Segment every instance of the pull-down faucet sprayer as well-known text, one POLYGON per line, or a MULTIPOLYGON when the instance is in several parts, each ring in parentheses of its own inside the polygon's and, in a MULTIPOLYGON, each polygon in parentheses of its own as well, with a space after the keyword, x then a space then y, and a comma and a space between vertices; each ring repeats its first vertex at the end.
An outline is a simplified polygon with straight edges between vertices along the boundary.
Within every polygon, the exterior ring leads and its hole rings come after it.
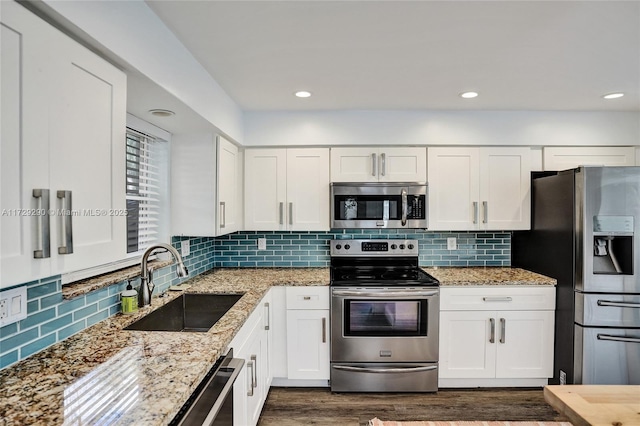
POLYGON ((188 276, 188 271, 178 251, 171 245, 163 243, 158 243, 147 248, 142 257, 141 266, 141 277, 140 290, 138 296, 138 305, 142 307, 150 304, 151 296, 155 286, 152 282, 152 277, 150 272, 147 267, 148 259, 151 254, 157 249, 164 249, 170 252, 177 262, 176 276, 180 277, 184 277, 188 276))

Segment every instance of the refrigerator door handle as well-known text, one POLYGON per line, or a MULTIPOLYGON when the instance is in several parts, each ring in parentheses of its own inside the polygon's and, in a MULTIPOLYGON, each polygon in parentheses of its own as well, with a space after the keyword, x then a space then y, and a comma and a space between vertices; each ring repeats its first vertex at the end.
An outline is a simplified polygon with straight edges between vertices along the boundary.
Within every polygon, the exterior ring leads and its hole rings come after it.
POLYGON ((597 303, 598 306, 614 307, 629 308, 640 308, 640 303, 618 301, 598 300, 597 303))
POLYGON ((618 342, 633 343, 640 343, 640 338, 627 337, 621 336, 617 336, 602 334, 597 334, 597 339, 600 340, 614 341, 618 342))

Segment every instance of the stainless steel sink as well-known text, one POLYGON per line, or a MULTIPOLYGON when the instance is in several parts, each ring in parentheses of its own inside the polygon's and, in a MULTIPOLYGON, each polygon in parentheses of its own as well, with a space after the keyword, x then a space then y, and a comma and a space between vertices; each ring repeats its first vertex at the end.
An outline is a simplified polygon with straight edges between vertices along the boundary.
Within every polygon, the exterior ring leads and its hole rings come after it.
POLYGON ((126 330, 161 331, 206 332, 241 298, 243 294, 184 294, 124 328, 126 330))

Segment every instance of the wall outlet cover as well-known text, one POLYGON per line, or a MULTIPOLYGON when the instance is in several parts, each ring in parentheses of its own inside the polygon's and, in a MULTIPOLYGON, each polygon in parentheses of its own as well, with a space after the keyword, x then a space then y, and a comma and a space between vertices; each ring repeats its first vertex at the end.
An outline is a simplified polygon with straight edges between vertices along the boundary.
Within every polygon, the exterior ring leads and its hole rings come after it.
POLYGON ((258 238, 258 250, 266 250, 267 246, 267 242, 266 238, 258 238))
POLYGON ((457 241, 456 237, 448 237, 447 240, 447 249, 450 250, 456 250, 457 248, 457 241))
POLYGON ((27 286, 22 286, 16 288, 0 291, 0 327, 19 321, 27 317, 27 286))
POLYGON ((190 254, 190 241, 188 240, 185 240, 181 241, 181 256, 184 257, 189 256, 190 254))

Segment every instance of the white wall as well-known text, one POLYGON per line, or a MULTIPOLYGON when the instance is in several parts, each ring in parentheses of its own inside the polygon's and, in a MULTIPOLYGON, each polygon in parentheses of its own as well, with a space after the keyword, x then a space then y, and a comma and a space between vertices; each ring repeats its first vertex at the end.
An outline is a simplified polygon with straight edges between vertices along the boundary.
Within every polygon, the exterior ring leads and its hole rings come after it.
POLYGON ((632 112, 492 111, 330 111, 290 112, 244 112, 244 146, 339 145, 381 145, 388 144, 411 145, 497 145, 552 146, 572 145, 593 146, 640 145, 640 113, 632 112))
POLYGON ((142 0, 120 1, 75 1, 43 0, 54 12, 70 22, 122 60, 166 90, 234 140, 242 143, 243 137, 242 111, 217 82, 213 79, 152 10, 142 0))

